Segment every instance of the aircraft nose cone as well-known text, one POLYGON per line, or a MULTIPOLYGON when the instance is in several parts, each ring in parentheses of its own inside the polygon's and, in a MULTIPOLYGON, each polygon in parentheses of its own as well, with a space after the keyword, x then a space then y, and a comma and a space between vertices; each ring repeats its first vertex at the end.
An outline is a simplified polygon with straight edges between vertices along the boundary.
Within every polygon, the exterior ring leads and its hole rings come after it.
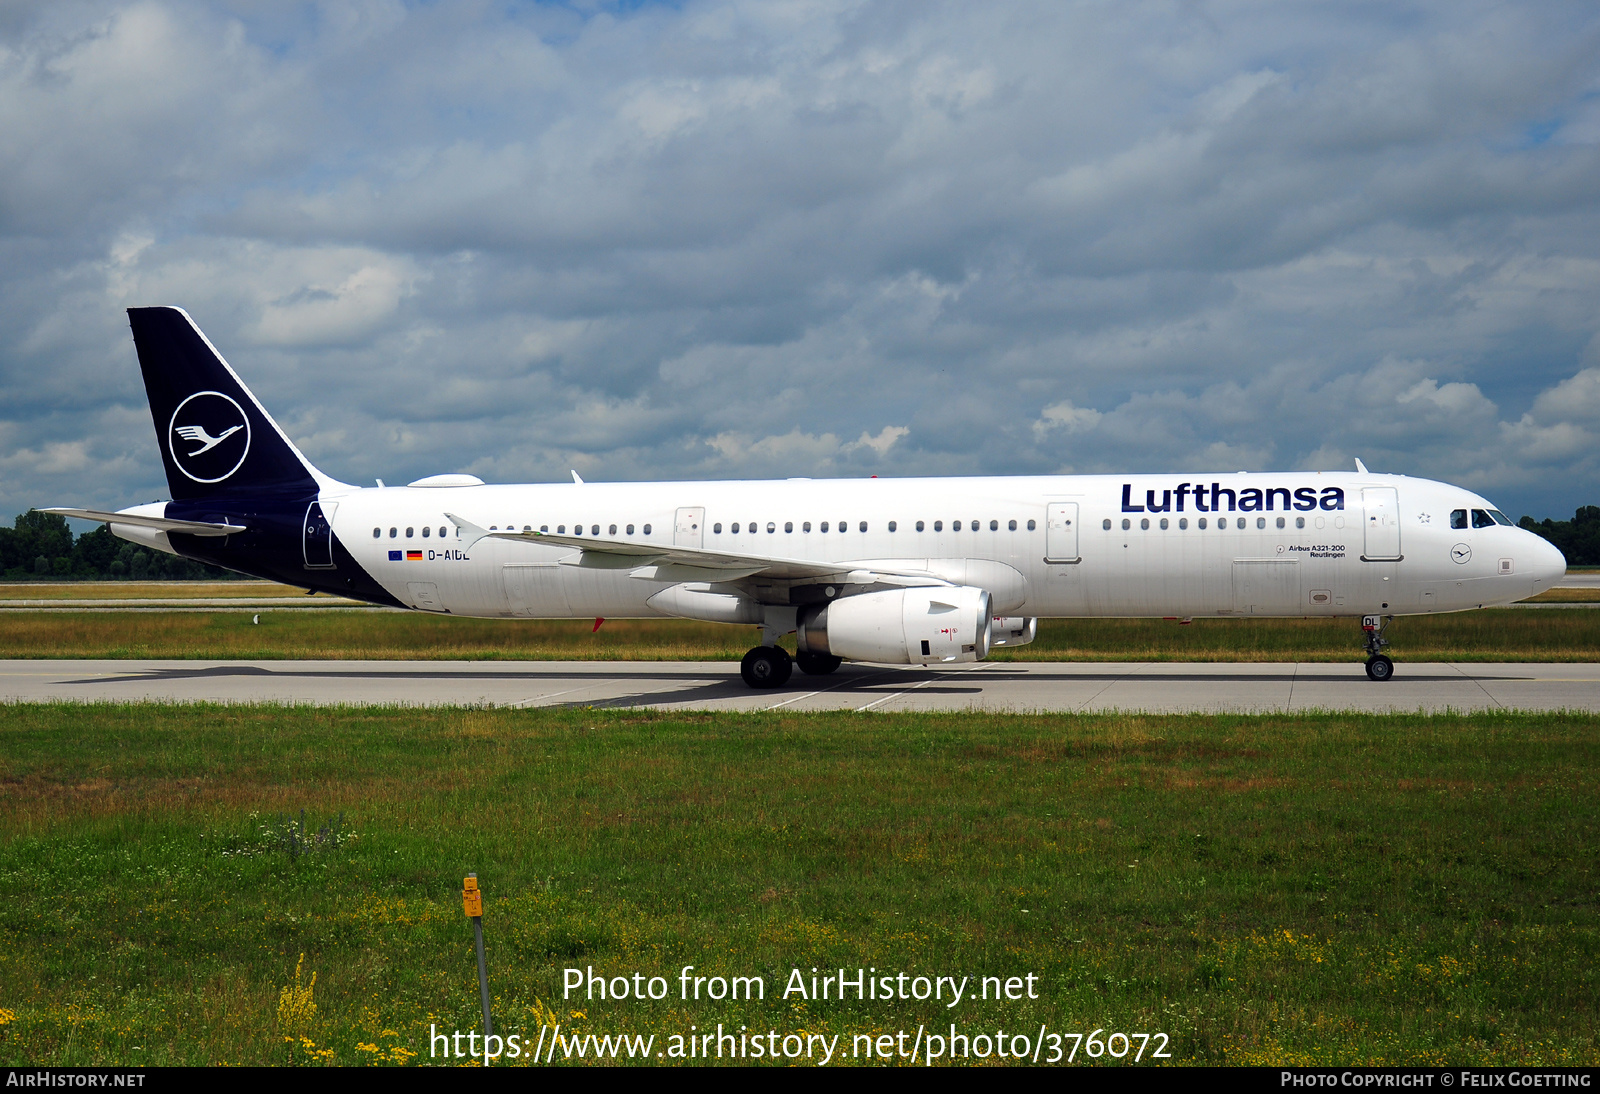
POLYGON ((1532 555, 1531 564, 1533 591, 1538 593, 1556 585, 1566 573, 1567 563, 1561 551, 1548 541, 1541 537, 1533 536, 1536 541, 1532 546, 1532 555))

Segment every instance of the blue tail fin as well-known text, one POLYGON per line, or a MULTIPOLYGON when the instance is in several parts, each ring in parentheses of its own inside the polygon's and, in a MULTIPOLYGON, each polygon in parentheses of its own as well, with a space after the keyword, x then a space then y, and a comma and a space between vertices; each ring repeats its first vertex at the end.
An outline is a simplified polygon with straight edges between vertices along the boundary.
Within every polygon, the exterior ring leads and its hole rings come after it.
POLYGON ((258 493, 312 495, 332 481, 312 466, 285 435, 184 310, 172 306, 127 309, 172 498, 176 500, 198 500, 258 493))

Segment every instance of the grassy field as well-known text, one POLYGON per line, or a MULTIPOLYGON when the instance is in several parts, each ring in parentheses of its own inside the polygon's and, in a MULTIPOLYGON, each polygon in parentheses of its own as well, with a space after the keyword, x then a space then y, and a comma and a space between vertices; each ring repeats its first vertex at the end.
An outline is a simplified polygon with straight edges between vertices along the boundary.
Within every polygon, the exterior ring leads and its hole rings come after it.
POLYGON ((692 1026, 837 1035, 845 1063, 858 1035, 931 1030, 1167 1033, 1174 1063, 1593 1064, 1600 1060, 1600 719, 1590 716, 1035 717, 967 715, 671 715, 638 712, 14 706, 0 727, 0 1058, 7 1064, 428 1063, 430 1026, 467 1030, 479 1022, 471 934, 456 892, 467 869, 483 878, 495 1010, 502 1033, 655 1034, 657 1052, 692 1026), (1036 1000, 939 1002, 781 998, 793 968, 1034 979, 1036 1000), (660 975, 671 988, 663 1001, 562 999, 563 969, 592 966, 605 976, 660 975), (704 976, 762 976, 764 1001, 679 1000, 681 966, 704 976))
POLYGON ((1600 603, 1600 588, 1566 587, 1556 587, 1528 599, 1525 603, 1600 603))
MULTIPOLYGON (((736 660, 759 641, 759 629, 681 620, 610 620, 595 634, 589 621, 479 620, 413 613, 263 611, 256 612, 9 612, 0 613, 0 658, 393 659, 550 660, 736 660)), ((1011 661, 1360 661, 1360 632, 1355 620, 1197 619, 1189 626, 1163 620, 1044 620, 1036 643, 1011 650, 995 650, 991 659, 1011 661)), ((1390 631, 1395 657, 1412 661, 1600 661, 1600 610, 1580 609, 1502 609, 1398 619, 1390 631)))

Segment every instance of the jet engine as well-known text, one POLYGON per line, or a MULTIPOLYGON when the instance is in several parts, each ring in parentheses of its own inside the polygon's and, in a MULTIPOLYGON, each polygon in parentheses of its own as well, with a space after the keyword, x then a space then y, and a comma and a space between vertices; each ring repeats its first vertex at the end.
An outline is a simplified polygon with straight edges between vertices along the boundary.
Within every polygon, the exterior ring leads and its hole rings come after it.
POLYGON ((801 609, 797 623, 797 644, 800 651, 850 660, 889 664, 918 664, 979 661, 988 655, 991 642, 991 599, 988 591, 968 586, 916 587, 860 594, 801 609))

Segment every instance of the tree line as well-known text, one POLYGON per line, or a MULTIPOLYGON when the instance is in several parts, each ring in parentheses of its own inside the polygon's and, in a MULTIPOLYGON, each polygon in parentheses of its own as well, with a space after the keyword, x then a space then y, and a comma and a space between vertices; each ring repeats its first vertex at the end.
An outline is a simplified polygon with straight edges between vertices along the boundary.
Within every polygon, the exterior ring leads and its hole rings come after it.
MULTIPOLYGON (((75 538, 63 517, 31 510, 16 517, 12 528, 0 528, 0 568, 6 580, 185 579, 235 579, 246 575, 140 547, 114 537, 106 525, 75 538)), ((1579 506, 1570 522, 1522 517, 1518 525, 1549 540, 1563 552, 1570 566, 1600 566, 1600 506, 1579 506)))
POLYGON ((1528 515, 1521 518, 1518 526, 1535 533, 1550 541, 1564 553, 1569 566, 1600 566, 1600 507, 1590 505, 1577 508, 1572 521, 1555 521, 1548 518, 1537 523, 1528 515))
POLYGON ((114 580, 235 579, 246 575, 144 548, 115 537, 105 525, 75 538, 63 516, 31 510, 16 517, 12 528, 0 527, 0 568, 6 580, 114 580))

